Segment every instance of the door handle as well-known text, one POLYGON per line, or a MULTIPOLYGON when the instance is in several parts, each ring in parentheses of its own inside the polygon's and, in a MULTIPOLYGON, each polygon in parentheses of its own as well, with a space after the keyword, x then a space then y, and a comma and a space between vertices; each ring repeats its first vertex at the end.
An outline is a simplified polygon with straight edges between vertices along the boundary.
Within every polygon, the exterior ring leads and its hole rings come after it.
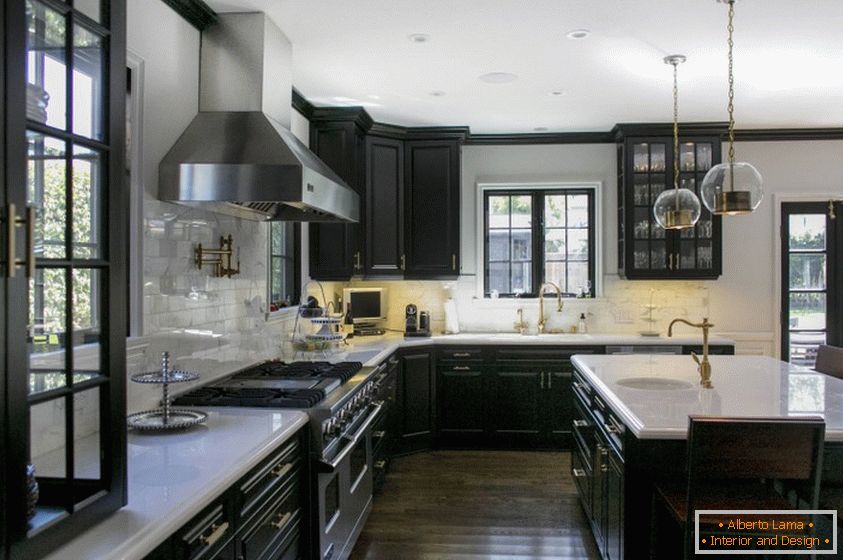
POLYGON ((572 468, 572 473, 575 478, 584 478, 586 477, 586 473, 584 469, 574 468, 573 470, 572 468))
POLYGON ((212 546, 222 538, 228 530, 229 526, 229 522, 225 522, 219 525, 214 524, 211 528, 211 532, 209 535, 200 537, 200 541, 206 546, 212 546))
POLYGON ((669 256, 669 269, 672 270, 673 270, 674 267, 673 262, 673 253, 671 253, 667 256, 669 256))
POLYGON ((680 255, 678 252, 675 257, 675 264, 676 270, 679 270, 681 266, 680 264, 681 262, 680 255))
POLYGON ((406 270, 406 258, 405 254, 402 254, 400 258, 400 268, 402 271, 406 270))
POLYGON ((7 207, 6 225, 7 229, 7 256, 8 260, 7 271, 7 278, 15 278, 16 272, 18 266, 25 267, 25 274, 27 278, 34 278, 36 266, 34 250, 36 213, 34 207, 27 207, 24 217, 17 217, 17 209, 15 203, 10 203, 7 207), (16 255, 16 227, 26 225, 25 250, 26 254, 23 260, 18 259, 16 255))
POLYGON ((550 389, 552 388, 552 372, 547 372, 547 388, 550 389))
POLYGON ((574 420, 573 423, 574 427, 581 428, 585 428, 589 427, 589 423, 587 420, 577 419, 579 420, 574 420))
POLYGON ((545 387, 545 383, 544 372, 541 372, 540 375, 540 387, 543 391, 545 387))
POLYGON ((456 255, 454 254, 452 254, 452 270, 455 271, 457 270, 456 255))
POLYGON ((355 253, 355 264, 354 266, 356 270, 358 270, 362 269, 361 257, 361 253, 359 251, 355 253))

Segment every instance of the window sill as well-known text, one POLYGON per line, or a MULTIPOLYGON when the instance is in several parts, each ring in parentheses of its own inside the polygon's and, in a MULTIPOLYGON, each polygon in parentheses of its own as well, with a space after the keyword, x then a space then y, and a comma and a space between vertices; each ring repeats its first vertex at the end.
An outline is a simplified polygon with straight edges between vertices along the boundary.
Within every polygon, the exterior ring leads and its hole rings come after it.
MULTIPOLYGON (((539 302, 539 298, 490 298, 472 297, 472 305, 476 305, 482 307, 492 309, 496 308, 501 309, 516 309, 520 307, 538 306, 539 302)), ((606 300, 602 297, 597 297, 593 298, 562 298, 563 304, 576 304, 581 303, 585 304, 594 303, 600 303, 606 300)), ((551 305, 556 301, 555 298, 544 298, 545 305, 551 305)))

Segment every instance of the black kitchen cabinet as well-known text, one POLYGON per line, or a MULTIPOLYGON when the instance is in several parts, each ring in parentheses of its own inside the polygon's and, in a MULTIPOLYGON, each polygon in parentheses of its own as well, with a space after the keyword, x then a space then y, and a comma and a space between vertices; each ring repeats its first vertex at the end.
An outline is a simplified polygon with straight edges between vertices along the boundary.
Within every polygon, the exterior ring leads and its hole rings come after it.
POLYGON ((489 406, 491 438, 493 445, 508 447, 535 447, 541 443, 541 421, 543 414, 541 407, 545 383, 545 372, 538 368, 513 364, 498 366, 492 370, 487 401, 489 406))
MULTIPOLYGON (((656 223, 653 212, 654 203, 660 193, 673 187, 673 140, 667 130, 640 128, 626 132, 622 127, 618 137, 618 268, 620 276, 630 279, 716 279, 722 274, 721 241, 721 217, 712 215, 703 205, 700 220, 693 229, 666 231, 656 223)), ((700 130, 680 126, 680 187, 688 188, 699 196, 703 177, 712 166, 721 162, 721 142, 718 130, 700 130)))
POLYGON ((434 438, 435 410, 435 369, 433 365, 433 353, 429 350, 418 350, 402 354, 399 374, 398 395, 401 420, 400 433, 397 449, 398 453, 407 453, 430 448, 433 444, 434 438))
POLYGON ((437 424, 438 442, 442 445, 474 446, 482 445, 485 439, 484 394, 484 369, 482 364, 474 363, 449 363, 439 361, 437 387, 438 392, 437 401, 438 405, 437 424))
POLYGON ((406 140, 405 145, 405 202, 404 206, 405 240, 405 278, 444 278, 458 276, 460 266, 460 144, 458 140, 406 140))
POLYGON ((545 376, 546 388, 543 394, 544 405, 543 438, 551 447, 569 449, 571 445, 571 420, 573 416, 573 399, 571 391, 571 365, 569 360, 558 366, 550 366, 545 368, 545 376))
POLYGON ((398 386, 399 358, 393 354, 387 361, 386 375, 375 398, 383 403, 383 411, 376 423, 372 428, 372 443, 374 487, 376 492, 380 490, 385 480, 389 465, 391 454, 395 451, 396 438, 400 424, 400 412, 398 406, 398 386))
POLYGON ((365 266, 364 273, 368 276, 403 275, 404 257, 404 143, 398 140, 368 135, 366 139, 366 158, 365 162, 366 184, 366 217, 365 226, 366 234, 365 266))
POLYGON ((360 195, 361 205, 361 221, 357 223, 311 223, 309 229, 310 261, 310 276, 317 280, 342 281, 363 273, 363 242, 365 238, 363 201, 364 197, 363 178, 363 161, 365 148, 363 131, 356 123, 351 121, 327 122, 312 120, 310 128, 310 149, 360 195))

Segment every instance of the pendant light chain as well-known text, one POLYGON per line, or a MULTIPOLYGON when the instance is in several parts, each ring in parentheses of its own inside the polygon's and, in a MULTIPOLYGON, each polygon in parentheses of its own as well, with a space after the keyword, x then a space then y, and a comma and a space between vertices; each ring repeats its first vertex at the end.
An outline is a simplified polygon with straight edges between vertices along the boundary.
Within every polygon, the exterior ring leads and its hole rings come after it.
MULTIPOLYGON (((733 51, 734 43, 733 38, 734 26, 733 22, 734 18, 734 6, 735 0, 729 0, 728 25, 727 24, 728 38, 728 106, 727 106, 729 118, 728 131, 729 144, 728 153, 729 163, 733 170, 735 160, 734 137, 734 128, 735 124, 734 117, 734 84, 733 61, 733 51)), ((730 172, 730 190, 734 192, 734 172, 730 172)))
MULTIPOLYGON (((679 170, 679 160, 678 105, 678 61, 675 60, 672 62, 673 70, 673 152, 674 190, 678 192, 680 171, 679 170)), ((679 211, 680 205, 678 196, 675 196, 676 210, 679 211)))

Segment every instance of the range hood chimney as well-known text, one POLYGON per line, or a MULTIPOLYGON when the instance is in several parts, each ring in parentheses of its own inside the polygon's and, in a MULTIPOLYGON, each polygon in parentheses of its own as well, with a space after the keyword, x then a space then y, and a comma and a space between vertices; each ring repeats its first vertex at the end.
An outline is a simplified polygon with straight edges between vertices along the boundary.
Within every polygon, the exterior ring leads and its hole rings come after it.
POLYGON ((322 221, 355 222, 359 220, 359 195, 290 132, 292 84, 292 46, 282 31, 262 13, 219 14, 219 21, 202 33, 199 112, 159 165, 159 199, 253 220, 322 221))

